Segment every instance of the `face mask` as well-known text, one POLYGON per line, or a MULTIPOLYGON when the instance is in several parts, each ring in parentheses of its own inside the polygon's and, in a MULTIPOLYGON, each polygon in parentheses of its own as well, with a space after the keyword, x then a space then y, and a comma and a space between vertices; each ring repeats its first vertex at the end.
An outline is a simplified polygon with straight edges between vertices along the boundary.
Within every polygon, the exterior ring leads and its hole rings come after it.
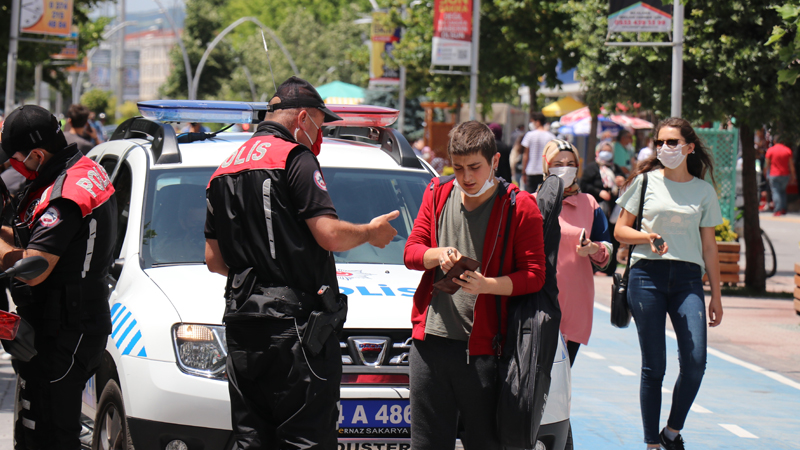
MULTIPOLYGON (((311 151, 315 156, 319 156, 321 151, 322 135, 321 127, 317 126, 317 125, 309 115, 308 118, 314 125, 317 129, 317 138, 311 146, 311 151)), ((310 142, 312 141, 310 137, 306 131, 302 130, 305 135, 310 142)), ((297 132, 300 128, 296 129, 294 135, 296 141, 297 139, 297 132)))
POLYGON ((609 163, 613 160, 613 156, 614 156, 612 152, 604 150, 604 151, 599 152, 598 157, 599 160, 605 163, 609 163))
POLYGON ((570 186, 574 183, 577 173, 577 167, 562 166, 564 167, 554 167, 549 169, 550 174, 556 175, 563 180, 564 186, 566 188, 570 186))
POLYGON ((454 180, 454 186, 458 188, 468 197, 474 198, 482 195, 494 186, 494 168, 493 168, 490 176, 485 182, 481 189, 475 194, 471 194, 465 191, 459 184, 457 180, 458 179, 454 180))
POLYGON ((36 170, 32 170, 25 166, 24 162, 25 163, 32 153, 32 152, 21 162, 13 158, 9 160, 10 165, 25 178, 28 180, 33 180, 38 177, 38 170, 42 164, 40 163, 36 170))
POLYGON ((684 145, 677 145, 674 149, 670 148, 665 144, 657 150, 657 156, 658 158, 666 168, 673 169, 679 167, 686 157, 686 155, 682 154, 681 149, 684 145))

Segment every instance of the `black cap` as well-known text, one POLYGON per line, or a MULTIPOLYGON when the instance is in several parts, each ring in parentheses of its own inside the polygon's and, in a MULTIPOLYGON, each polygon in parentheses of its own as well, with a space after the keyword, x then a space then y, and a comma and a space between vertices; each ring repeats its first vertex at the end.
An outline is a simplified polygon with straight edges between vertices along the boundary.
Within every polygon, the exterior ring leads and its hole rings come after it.
POLYGON ((17 152, 27 155, 32 149, 41 148, 53 153, 67 146, 67 143, 57 118, 46 109, 36 105, 23 105, 11 112, 3 123, 1 133, 0 149, 4 155, 0 155, 6 160, 17 152))
POLYGON ((307 81, 293 75, 279 86, 273 99, 276 97, 280 99, 280 103, 270 105, 270 110, 301 108, 306 108, 310 107, 320 109, 325 115, 323 122, 329 122, 343 120, 342 118, 327 108, 317 90, 307 81))

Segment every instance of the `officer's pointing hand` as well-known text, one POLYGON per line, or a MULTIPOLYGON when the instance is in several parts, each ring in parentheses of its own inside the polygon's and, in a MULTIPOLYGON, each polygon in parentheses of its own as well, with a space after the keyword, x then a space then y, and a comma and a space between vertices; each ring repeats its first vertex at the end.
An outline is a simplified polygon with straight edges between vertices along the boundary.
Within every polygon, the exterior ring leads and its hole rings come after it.
POLYGON ((370 225, 369 244, 379 248, 383 248, 390 243, 397 234, 397 230, 389 224, 390 221, 396 219, 399 215, 399 211, 395 210, 387 214, 376 217, 370 221, 370 225))

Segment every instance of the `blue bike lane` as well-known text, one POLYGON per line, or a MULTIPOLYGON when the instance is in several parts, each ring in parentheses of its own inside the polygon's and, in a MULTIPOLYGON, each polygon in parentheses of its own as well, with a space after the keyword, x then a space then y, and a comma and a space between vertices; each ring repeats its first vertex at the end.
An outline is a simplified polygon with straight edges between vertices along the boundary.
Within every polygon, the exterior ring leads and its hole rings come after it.
MULTIPOLYGON (((800 383, 710 348, 705 376, 699 393, 682 433, 688 449, 800 449, 800 383)), ((610 326, 607 306, 595 303, 593 333, 589 345, 581 347, 572 371, 572 403, 571 416, 575 449, 644 449, 639 400, 640 354, 635 324, 625 329, 617 329, 610 326)), ((671 403, 671 392, 678 374, 677 345, 672 332, 667 330, 667 370, 662 391, 662 408, 661 427, 665 426, 671 403)))

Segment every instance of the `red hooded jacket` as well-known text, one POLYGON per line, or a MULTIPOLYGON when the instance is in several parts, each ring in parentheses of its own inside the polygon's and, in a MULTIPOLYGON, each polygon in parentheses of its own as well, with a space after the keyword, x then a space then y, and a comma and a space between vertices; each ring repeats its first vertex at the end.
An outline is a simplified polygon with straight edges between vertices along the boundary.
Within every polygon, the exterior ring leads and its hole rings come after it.
MULTIPOLYGON (((505 189, 504 194, 496 200, 493 206, 486 232, 480 271, 485 277, 496 277, 498 273, 506 224, 512 191, 517 198, 508 240, 511 248, 506 251, 502 274, 509 276, 513 284, 512 297, 541 290, 545 280, 545 261, 543 237, 543 219, 534 198, 527 193, 519 190, 515 185, 502 182, 497 189, 505 189)), ((429 249, 438 247, 436 226, 446 201, 454 186, 454 177, 433 178, 424 194, 423 200, 411 234, 406 243, 404 254, 404 263, 408 269, 425 271, 414 295, 412 311, 412 338, 421 340, 425 339, 426 316, 432 297, 435 269, 424 269, 424 254, 429 249)), ((495 294, 479 294, 475 303, 473 327, 468 344, 469 355, 481 355, 494 354, 493 341, 497 333, 497 318, 495 294)), ((502 335, 506 329, 506 304, 508 297, 501 297, 502 335)))

